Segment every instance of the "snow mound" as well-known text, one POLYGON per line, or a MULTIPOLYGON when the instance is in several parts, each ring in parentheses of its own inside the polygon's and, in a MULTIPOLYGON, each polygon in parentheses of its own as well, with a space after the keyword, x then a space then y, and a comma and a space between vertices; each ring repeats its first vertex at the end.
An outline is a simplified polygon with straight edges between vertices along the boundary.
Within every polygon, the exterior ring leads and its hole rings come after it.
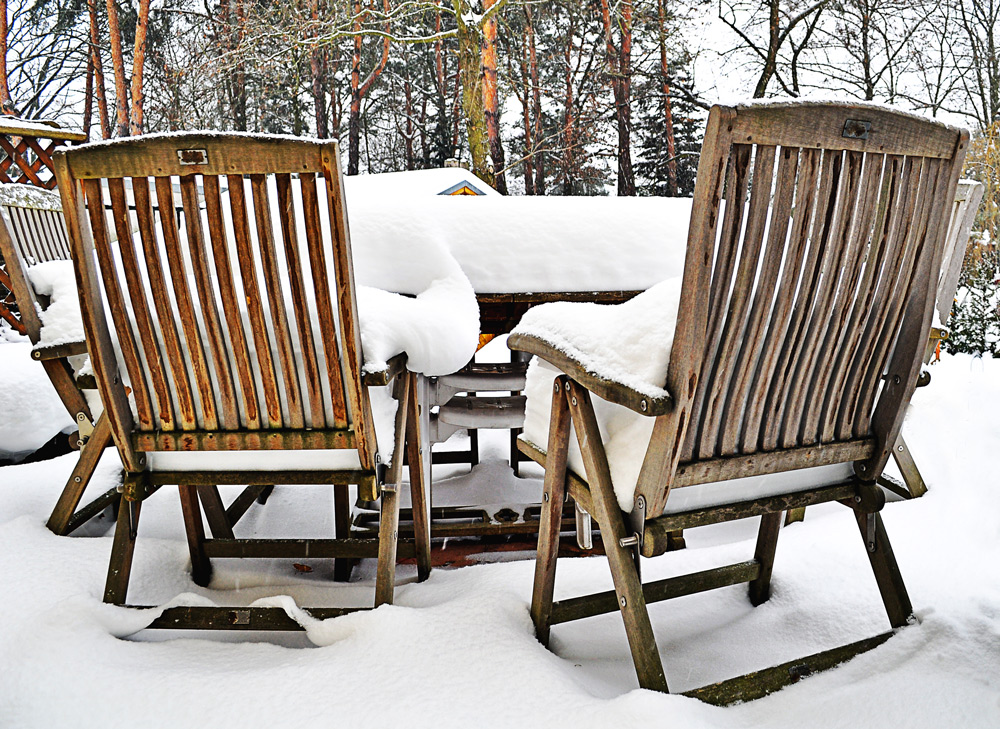
POLYGON ((36 347, 52 346, 85 340, 85 338, 72 261, 54 260, 31 266, 26 273, 36 294, 49 297, 49 306, 38 313, 42 322, 41 337, 36 347))
POLYGON ((25 342, 5 342, 0 345, 0 366, 3 374, 0 392, 0 459, 17 460, 35 451, 60 432, 72 429, 74 424, 48 378, 41 364, 30 357, 31 345, 25 342))

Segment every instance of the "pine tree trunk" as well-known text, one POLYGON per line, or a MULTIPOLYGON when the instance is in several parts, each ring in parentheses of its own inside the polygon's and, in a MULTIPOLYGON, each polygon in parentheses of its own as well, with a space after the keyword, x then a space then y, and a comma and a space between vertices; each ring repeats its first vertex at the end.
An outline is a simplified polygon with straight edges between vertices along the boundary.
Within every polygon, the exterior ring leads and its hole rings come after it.
POLYGON ((130 128, 128 110, 128 101, 130 97, 125 71, 118 11, 116 0, 106 0, 109 26, 109 31, 115 84, 117 137, 128 137, 130 128))
MULTIPOLYGON (((497 22, 495 13, 486 19, 483 26, 482 67, 482 81, 484 112, 484 117, 490 153, 493 165, 493 185, 502 194, 507 195, 507 188, 504 170, 505 166, 504 152, 500 135, 500 118, 497 70, 497 22)), ((486 13, 498 0, 483 0, 483 8, 486 13)))
POLYGON ((523 47, 520 60, 521 76, 523 84, 522 111, 524 127, 524 159, 522 163, 524 177, 525 195, 534 195, 534 176, 532 128, 530 111, 531 89, 528 73, 527 52, 527 44, 523 47))
POLYGON ((617 24, 620 30, 620 43, 618 48, 614 45, 612 22, 608 0, 601 0, 602 19, 604 28, 609 71, 613 91, 618 135, 618 169, 617 192, 618 196, 635 196, 635 186, 631 158, 631 126, 630 103, 632 0, 622 0, 620 20, 617 24))
POLYGON ((472 172, 492 186, 496 183, 488 162, 489 150, 488 133, 486 127, 481 65, 481 49, 483 45, 482 28, 476 23, 467 23, 466 19, 473 15, 467 0, 454 0, 457 23, 457 32, 459 49, 458 60, 462 91, 462 111, 465 117, 467 140, 471 156, 472 172))
POLYGON ((94 78, 93 58, 91 54, 87 61, 84 105, 83 120, 83 133, 87 141, 90 141, 90 135, 92 123, 94 88, 94 78))
POLYGON ((7 38, 9 29, 8 24, 7 0, 0 0, 0 115, 14 115, 15 110, 10 96, 7 63, 7 55, 8 45, 7 38))
POLYGON ((89 32, 91 52, 91 62, 93 66, 94 80, 94 93, 96 98, 102 138, 107 139, 111 137, 111 126, 108 107, 103 66, 100 50, 99 20, 96 0, 87 0, 89 20, 89 32))
MULTIPOLYGON (((359 170, 361 119, 361 102, 386 66, 389 54, 390 40, 387 35, 383 40, 382 54, 378 63, 363 82, 360 79, 362 36, 359 34, 354 37, 351 72, 351 101, 349 113, 348 166, 348 175, 357 175, 359 170)), ((362 11, 360 0, 354 0, 354 9, 353 28, 356 33, 361 30, 364 17, 366 13, 362 11)), ((383 0, 383 9, 387 17, 390 11, 389 0, 383 0)), ((390 30, 387 24, 386 33, 390 30)))
POLYGON ((678 195, 676 149, 672 118, 671 97, 666 50, 665 7, 666 0, 658 0, 658 24, 661 80, 664 99, 664 126, 666 139, 667 167, 667 193, 671 198, 678 195))
MULTIPOLYGON (((310 53, 310 66, 316 128, 316 136, 322 139, 329 137, 329 128, 326 105, 326 68, 325 51, 318 46, 310 53)), ((319 0, 312 0, 311 8, 313 21, 318 22, 320 13, 319 0)))
POLYGON ((543 117, 541 105, 541 94, 538 76, 537 54, 533 24, 533 15, 529 5, 525 5, 527 25, 529 56, 529 67, 532 91, 532 113, 534 120, 533 146, 531 152, 535 172, 534 195, 546 195, 545 176, 545 154, 541 147, 543 140, 543 117))
POLYGON ((150 7, 150 0, 139 0, 135 36, 132 71, 131 88, 131 110, 130 129, 133 136, 141 135, 143 131, 144 113, 144 82, 143 78, 150 7))
POLYGON ((573 69, 571 61, 574 35, 574 18, 571 16, 564 47, 565 86, 563 132, 563 195, 572 195, 574 191, 573 187, 574 169, 575 123, 573 111, 573 69))

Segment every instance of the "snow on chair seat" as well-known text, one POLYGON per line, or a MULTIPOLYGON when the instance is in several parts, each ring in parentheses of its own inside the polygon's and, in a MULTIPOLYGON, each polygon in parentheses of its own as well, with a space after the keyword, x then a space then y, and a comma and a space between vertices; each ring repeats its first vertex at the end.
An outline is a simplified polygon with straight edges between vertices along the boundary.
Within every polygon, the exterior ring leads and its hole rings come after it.
MULTIPOLYGON (((876 483, 889 457, 916 381, 933 311, 951 204, 969 139, 966 131, 874 105, 800 102, 713 108, 710 113, 698 172, 679 304, 635 308, 639 322, 626 327, 599 320, 590 342, 576 349, 540 307, 508 341, 509 347, 542 357, 561 371, 555 379, 543 375, 536 395, 551 402, 548 427, 535 423, 531 429, 548 435, 545 445, 522 441, 522 450, 545 467, 543 508, 531 611, 538 638, 547 644, 552 624, 620 609, 641 687, 667 691, 667 681, 645 603, 746 582, 753 605, 766 601, 783 511, 836 500, 852 508, 893 630, 913 619, 913 611, 879 513, 886 497, 876 483), (639 557, 664 554, 674 530, 751 516, 762 517, 754 560, 642 585, 639 557), (598 520, 616 591, 552 602, 563 499, 567 494, 598 520), (645 324, 659 333, 645 363, 633 339, 645 324), (594 395, 632 410, 622 424, 594 395), (644 417, 648 424, 618 446, 614 436, 644 417), (642 386, 661 388, 667 394, 656 404, 641 393, 642 386), (601 367, 621 352, 625 374, 601 367), (583 473, 568 450, 573 436, 580 446, 583 473), (676 503, 675 498, 691 488, 706 496, 676 503), (639 372, 645 381, 627 381, 639 372)), ((688 693, 710 702, 725 703, 762 696, 790 681, 789 664, 688 693)), ((890 633, 804 659, 813 670, 829 667, 888 639, 890 633)), ((580 334, 579 318, 565 328, 580 334)))

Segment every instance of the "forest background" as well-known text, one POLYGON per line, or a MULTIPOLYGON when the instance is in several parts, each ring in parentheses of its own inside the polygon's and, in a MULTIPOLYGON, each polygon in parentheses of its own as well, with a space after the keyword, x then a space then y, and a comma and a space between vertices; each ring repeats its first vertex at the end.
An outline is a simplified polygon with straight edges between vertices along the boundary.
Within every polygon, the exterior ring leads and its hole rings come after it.
POLYGON ((309 135, 340 140, 348 175, 438 167, 455 157, 503 193, 534 195, 691 195, 705 115, 711 103, 778 96, 875 100, 971 128, 975 139, 964 172, 987 186, 963 285, 980 291, 975 319, 988 324, 966 350, 1000 355, 1000 286, 994 242, 1000 237, 1000 0, 280 0, 0 0, 0 112, 28 119, 55 119, 99 139, 181 129, 212 129, 309 135))

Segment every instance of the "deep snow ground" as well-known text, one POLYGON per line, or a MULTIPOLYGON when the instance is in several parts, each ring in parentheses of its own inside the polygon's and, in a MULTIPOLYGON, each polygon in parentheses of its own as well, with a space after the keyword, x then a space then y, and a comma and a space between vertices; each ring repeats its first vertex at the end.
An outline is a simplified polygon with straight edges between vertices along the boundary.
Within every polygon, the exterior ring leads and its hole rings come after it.
MULTIPOLYGON (((533 563, 508 561, 434 572, 428 582, 415 584, 412 569, 400 568, 396 604, 315 625, 309 635, 183 636, 140 631, 144 615, 100 603, 111 538, 58 538, 43 525, 76 456, 0 470, 0 727, 348 726, 621 726, 647 724, 691 727, 1000 727, 1000 485, 994 459, 1000 448, 1000 361, 949 356, 932 368, 932 385, 917 391, 904 432, 931 491, 919 501, 888 504, 883 515, 919 621, 867 655, 754 703, 719 709, 689 699, 637 690, 621 620, 613 614, 554 628, 551 653, 535 642, 528 613, 533 563)), ((671 688, 680 691, 882 632, 888 626, 851 512, 831 504, 781 532, 770 602, 753 609, 740 586, 654 605, 650 612, 671 688)), ((312 574, 299 574, 284 560, 267 564, 218 561, 211 591, 191 584, 176 491, 162 489, 144 508, 129 600, 158 605, 190 592, 225 605, 283 593, 303 605, 364 605, 372 598, 373 563, 364 563, 349 586, 328 582, 331 565, 314 561, 312 574)), ((277 489, 265 509, 254 508, 237 531, 303 536, 331 533, 329 495, 322 488, 277 489)), ((752 556, 755 524, 747 522, 688 532, 689 549, 645 562, 644 575, 651 579, 752 556)), ((473 474, 442 482, 439 494, 462 487, 514 502, 541 490, 538 479, 515 479, 495 461, 506 457, 505 437, 483 438, 485 463, 473 474)), ((611 586, 604 558, 560 561, 556 597, 611 586)), ((96 493, 116 476, 115 455, 109 452, 91 489, 96 493)))

